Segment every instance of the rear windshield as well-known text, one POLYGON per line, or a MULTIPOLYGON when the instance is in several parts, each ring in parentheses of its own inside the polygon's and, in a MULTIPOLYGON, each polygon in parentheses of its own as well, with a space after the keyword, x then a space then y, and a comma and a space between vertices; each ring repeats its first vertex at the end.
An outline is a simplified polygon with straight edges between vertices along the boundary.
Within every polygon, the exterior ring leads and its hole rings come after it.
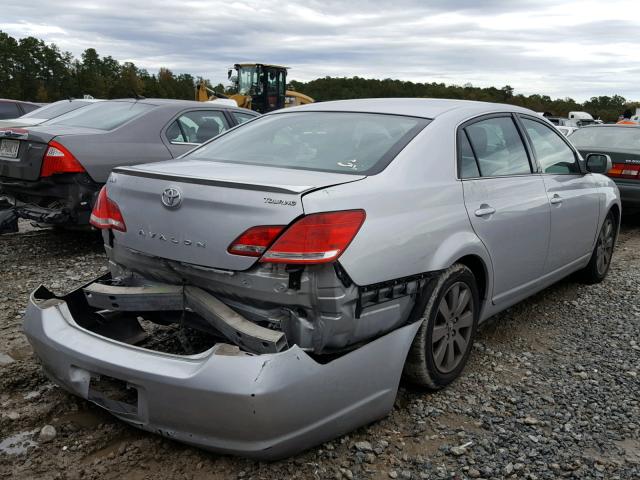
POLYGON ((241 126, 194 151, 186 157, 192 159, 259 165, 342 173, 373 175, 384 169, 402 149, 430 120, 419 118, 394 115, 342 112, 292 112, 265 116, 241 126))
POLYGON ((156 106, 137 102, 106 101, 97 103, 65 114, 47 122, 48 126, 52 124, 79 127, 84 127, 105 130, 111 130, 120 126, 132 119, 154 108, 156 106))
POLYGON ((42 107, 36 110, 30 112, 22 116, 23 118, 51 119, 85 106, 91 103, 86 101, 76 101, 63 100, 42 107))
POLYGON ((568 137, 573 144, 578 148, 585 147, 594 147, 603 148, 640 150, 640 127, 591 127, 579 129, 568 137))

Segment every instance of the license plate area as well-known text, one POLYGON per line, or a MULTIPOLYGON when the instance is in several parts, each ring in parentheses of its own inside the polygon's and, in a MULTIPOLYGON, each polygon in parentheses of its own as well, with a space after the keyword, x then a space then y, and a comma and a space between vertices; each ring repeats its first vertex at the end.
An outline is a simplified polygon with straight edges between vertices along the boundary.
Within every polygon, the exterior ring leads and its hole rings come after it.
POLYGON ((138 416, 138 389, 124 381, 104 375, 100 375, 91 377, 89 386, 88 399, 115 414, 132 417, 138 416))
POLYGON ((11 139, 0 139, 0 157, 13 160, 17 159, 19 149, 20 145, 20 141, 11 139))

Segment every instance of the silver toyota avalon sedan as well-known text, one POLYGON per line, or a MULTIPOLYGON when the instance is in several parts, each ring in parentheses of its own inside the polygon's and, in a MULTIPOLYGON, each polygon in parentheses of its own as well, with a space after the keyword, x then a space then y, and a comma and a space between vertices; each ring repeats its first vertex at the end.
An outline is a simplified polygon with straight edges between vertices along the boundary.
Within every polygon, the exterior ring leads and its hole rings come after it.
POLYGON ((216 451, 272 459, 289 455, 384 416, 393 406, 401 375, 418 386, 440 390, 459 376, 467 362, 478 323, 576 271, 588 283, 602 282, 609 268, 621 214, 618 188, 604 174, 612 161, 601 153, 582 158, 552 125, 530 110, 506 105, 448 100, 410 99, 378 99, 320 103, 274 112, 236 127, 176 160, 115 169, 100 194, 90 220, 103 234, 111 272, 61 298, 41 286, 31 296, 23 327, 47 374, 62 387, 105 408, 119 418, 141 428, 216 451))

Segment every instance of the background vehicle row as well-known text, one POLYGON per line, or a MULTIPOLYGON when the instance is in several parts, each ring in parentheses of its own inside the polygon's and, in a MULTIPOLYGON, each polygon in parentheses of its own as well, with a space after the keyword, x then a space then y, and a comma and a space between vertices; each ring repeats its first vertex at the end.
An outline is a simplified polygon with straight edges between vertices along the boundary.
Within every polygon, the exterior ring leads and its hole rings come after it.
POLYGON ((175 158, 226 130, 258 115, 248 110, 200 102, 175 100, 132 99, 98 102, 72 111, 34 127, 0 129, 0 191, 4 197, 5 211, 10 208, 14 214, 5 222, 5 229, 15 230, 15 218, 26 218, 42 224, 63 226, 88 224, 89 215, 99 189, 105 182, 112 169, 117 166, 151 162, 175 158))

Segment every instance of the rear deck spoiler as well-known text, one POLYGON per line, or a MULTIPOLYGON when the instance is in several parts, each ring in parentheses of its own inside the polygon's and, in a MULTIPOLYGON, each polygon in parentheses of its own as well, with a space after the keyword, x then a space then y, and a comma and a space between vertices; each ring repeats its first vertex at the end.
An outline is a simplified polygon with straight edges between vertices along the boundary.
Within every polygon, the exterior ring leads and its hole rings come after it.
POLYGON ((222 187, 277 193, 300 194, 316 189, 318 187, 312 186, 304 187, 300 189, 287 188, 281 185, 245 183, 186 176, 181 175, 153 172, 137 169, 133 167, 118 167, 113 170, 113 173, 145 178, 164 180, 184 183, 222 187))

